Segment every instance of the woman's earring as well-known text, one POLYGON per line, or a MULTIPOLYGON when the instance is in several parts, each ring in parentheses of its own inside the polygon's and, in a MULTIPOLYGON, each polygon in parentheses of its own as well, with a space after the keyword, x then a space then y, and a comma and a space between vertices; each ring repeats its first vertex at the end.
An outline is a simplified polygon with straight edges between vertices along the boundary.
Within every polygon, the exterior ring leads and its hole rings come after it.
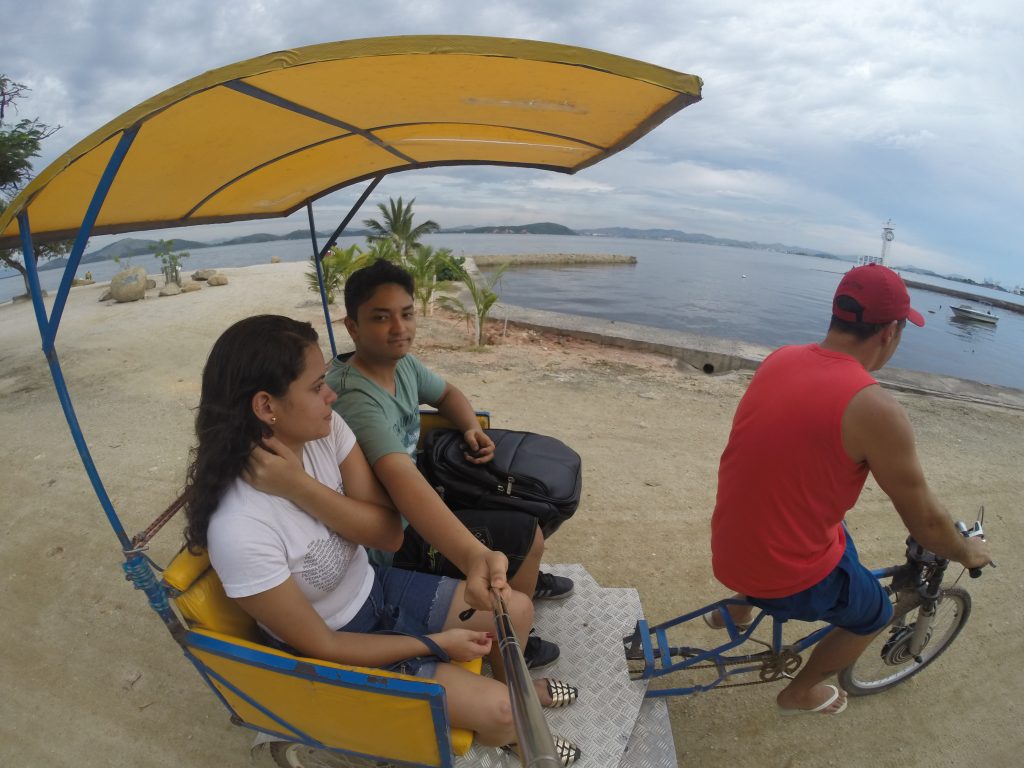
POLYGON ((276 420, 276 416, 271 416, 270 420, 272 424, 276 424, 277 418, 276 420))

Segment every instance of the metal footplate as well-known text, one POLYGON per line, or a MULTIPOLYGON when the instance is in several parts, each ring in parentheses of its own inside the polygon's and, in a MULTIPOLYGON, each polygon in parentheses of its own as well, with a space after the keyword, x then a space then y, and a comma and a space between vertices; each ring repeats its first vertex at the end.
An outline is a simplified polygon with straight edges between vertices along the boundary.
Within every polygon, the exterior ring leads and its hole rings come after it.
MULTIPOLYGON (((540 636, 561 646, 560 658, 550 666, 532 673, 535 678, 552 677, 579 687, 579 698, 571 707, 544 711, 552 733, 574 741, 582 749, 582 757, 575 765, 581 768, 672 768, 678 763, 665 699, 645 699, 647 680, 631 680, 623 655, 622 637, 633 630, 643 614, 637 590, 630 588, 602 588, 580 564, 542 566, 544 571, 571 578, 575 584, 574 593, 564 600, 536 601, 535 627, 540 636)), ((456 761, 457 768, 519 768, 515 756, 477 744, 456 761)), ((381 766, 378 762, 351 760, 332 754, 327 766, 381 766)))
MULTIPOLYGON (((551 732, 575 742, 582 750, 579 767, 660 768, 676 765, 675 748, 665 702, 644 700, 647 681, 630 679, 623 657, 622 637, 634 627, 643 613, 637 591, 631 588, 602 588, 581 564, 542 566, 542 570, 571 578, 576 585, 573 594, 564 600, 536 601, 535 627, 540 636, 560 645, 561 655, 553 665, 533 673, 534 677, 558 678, 577 686, 580 691, 579 699, 569 708, 545 711, 551 732)), ((477 744, 456 763, 461 768, 518 768, 516 758, 477 744)))

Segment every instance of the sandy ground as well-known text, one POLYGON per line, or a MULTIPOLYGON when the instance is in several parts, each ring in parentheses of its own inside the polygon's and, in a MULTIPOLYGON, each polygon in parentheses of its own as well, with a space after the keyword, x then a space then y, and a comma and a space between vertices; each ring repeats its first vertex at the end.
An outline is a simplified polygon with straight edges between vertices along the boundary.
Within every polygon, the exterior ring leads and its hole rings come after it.
MULTIPOLYGON (((240 766, 246 764, 250 734, 232 726, 148 606, 122 577, 120 552, 71 443, 42 355, 30 305, 0 306, 0 429, 5 437, 2 449, 0 567, 0 763, 12 766, 240 766)), ((549 562, 581 562, 604 586, 636 586, 649 620, 663 620, 724 595, 710 573, 708 538, 717 464, 747 373, 712 377, 677 369, 668 359, 522 331, 481 350, 471 349, 463 322, 438 316, 422 322, 417 352, 494 416, 496 426, 552 433, 578 449, 585 462, 584 498, 578 514, 549 542, 549 562)), ((680 764, 706 766, 1011 766, 1020 765, 1024 646, 1020 614, 1011 601, 1024 590, 1016 544, 1024 541, 1020 505, 1024 412, 899 393, 915 426, 925 470, 937 493, 959 516, 971 518, 982 503, 999 568, 970 583, 975 611, 961 639, 931 669, 890 693, 853 701, 841 718, 778 718, 772 704, 777 685, 743 687, 672 701, 670 708, 680 764)), ((100 286, 74 288, 58 341, 58 352, 93 456, 129 534, 141 529, 174 498, 182 482, 201 367, 213 338, 231 322, 255 311, 280 312, 325 325, 315 297, 302 284, 300 263, 227 270, 230 286, 125 305, 99 304, 100 286)), ((871 483, 848 519, 867 563, 895 562, 902 554, 903 529, 884 496, 871 483)), ((160 563, 179 546, 179 521, 155 545, 152 555, 160 563)), ((348 338, 337 323, 340 347, 348 338)))

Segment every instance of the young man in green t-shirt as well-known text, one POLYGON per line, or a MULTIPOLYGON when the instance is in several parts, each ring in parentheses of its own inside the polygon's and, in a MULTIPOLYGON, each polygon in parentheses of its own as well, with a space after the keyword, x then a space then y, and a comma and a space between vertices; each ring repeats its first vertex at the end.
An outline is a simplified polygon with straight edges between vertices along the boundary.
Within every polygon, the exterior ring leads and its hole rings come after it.
MULTIPOLYGON (((373 552, 375 561, 405 568, 467 579, 467 593, 488 607, 487 588, 508 583, 512 588, 538 598, 553 599, 566 597, 574 590, 571 579, 538 572, 545 544, 536 518, 523 512, 484 510, 450 510, 418 470, 416 460, 421 404, 432 405, 461 431, 470 450, 465 457, 473 463, 485 463, 493 459, 494 444, 480 427, 473 409, 465 395, 409 354, 416 327, 412 277, 404 270, 382 259, 352 274, 345 283, 346 327, 355 345, 355 352, 333 359, 325 381, 339 396, 333 407, 352 428, 367 459, 403 518, 409 522, 402 547, 396 554, 373 552)), ((536 669, 555 661, 559 647, 533 634, 523 649, 529 666, 536 669)))

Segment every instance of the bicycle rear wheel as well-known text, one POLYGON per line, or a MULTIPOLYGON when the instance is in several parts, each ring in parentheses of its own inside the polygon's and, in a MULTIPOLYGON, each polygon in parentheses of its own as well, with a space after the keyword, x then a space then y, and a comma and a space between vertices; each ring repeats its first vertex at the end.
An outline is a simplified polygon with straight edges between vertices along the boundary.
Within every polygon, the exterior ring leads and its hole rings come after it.
POLYGON ((269 750, 270 758, 275 766, 282 768, 398 768, 391 763, 385 761, 346 755, 327 750, 323 750, 296 743, 280 742, 271 742, 269 750))
POLYGON ((971 598, 967 591, 959 587, 942 588, 928 640, 917 661, 911 654, 908 647, 921 607, 920 601, 895 616, 854 663, 839 673, 838 679, 842 687, 852 696, 870 695, 887 690, 920 672, 949 647, 966 623, 971 611, 971 598))

